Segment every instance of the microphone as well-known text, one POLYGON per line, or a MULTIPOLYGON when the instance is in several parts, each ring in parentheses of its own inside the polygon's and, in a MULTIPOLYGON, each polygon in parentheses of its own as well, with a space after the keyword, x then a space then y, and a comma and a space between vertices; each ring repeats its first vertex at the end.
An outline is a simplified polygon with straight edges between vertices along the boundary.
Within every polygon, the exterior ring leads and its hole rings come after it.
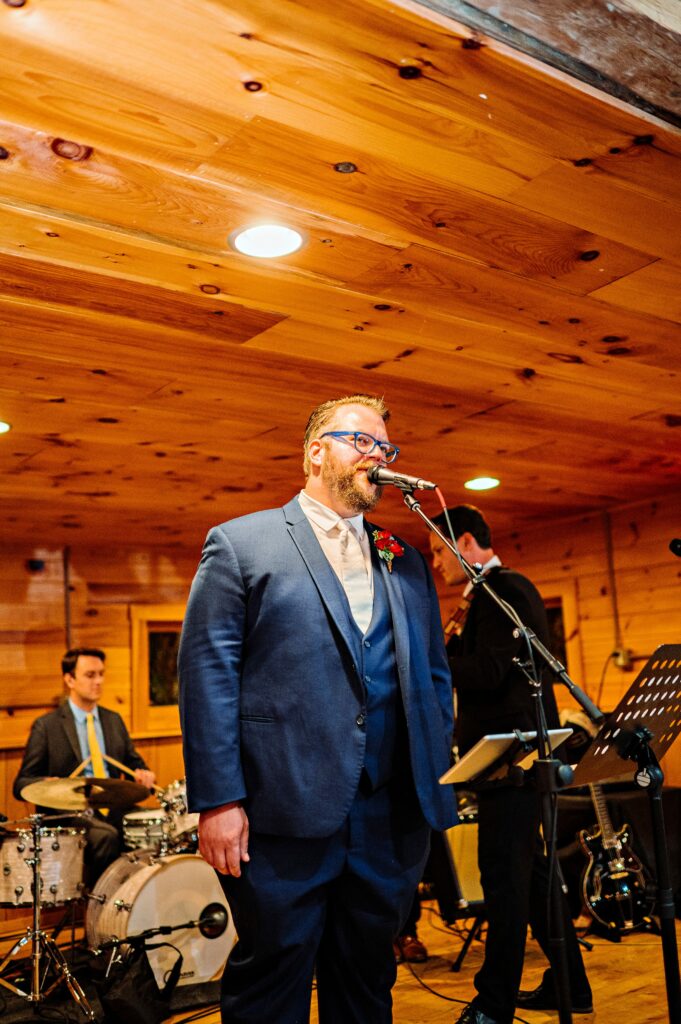
POLYGON ((411 490, 415 489, 426 490, 436 490, 437 484, 431 482, 414 476, 394 472, 386 468, 374 465, 367 470, 367 477, 373 483, 379 485, 386 485, 391 484, 403 490, 411 490))
POLYGON ((672 553, 678 557, 681 557, 681 539, 676 538, 671 540, 669 544, 669 548, 672 553))

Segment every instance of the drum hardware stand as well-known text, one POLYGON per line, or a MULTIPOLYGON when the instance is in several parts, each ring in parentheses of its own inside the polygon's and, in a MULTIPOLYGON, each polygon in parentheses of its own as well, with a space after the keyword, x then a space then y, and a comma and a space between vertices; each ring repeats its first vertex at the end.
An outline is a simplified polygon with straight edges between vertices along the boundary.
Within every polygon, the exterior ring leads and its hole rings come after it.
MULTIPOLYGON (((78 899, 69 901, 62 916, 52 931, 50 938, 55 943, 67 923, 70 931, 70 942, 68 946, 70 950, 70 956, 72 963, 75 956, 76 945, 77 945, 75 936, 77 907, 85 905, 87 898, 86 885, 82 882, 78 884, 81 894, 78 899)), ((80 821, 93 816, 93 812, 89 810, 84 812, 78 812, 72 815, 50 815, 48 820, 52 821, 59 817, 67 817, 71 820, 80 821)))
MULTIPOLYGON (((197 928, 205 938, 214 939, 220 937, 227 927, 229 919, 227 912, 221 903, 211 903, 205 907, 199 918, 175 925, 165 925, 149 928, 135 934, 123 937, 113 937, 100 945, 92 952, 97 956, 110 949, 115 953, 121 946, 145 943, 147 939, 160 935, 168 935, 175 931, 193 928, 197 928)), ((122 909, 130 909, 129 905, 116 900, 114 905, 118 905, 122 909)), ((111 962, 106 972, 111 969, 111 962)), ((99 901, 102 897, 96 897, 99 901)))
POLYGON ((71 971, 67 962, 58 946, 40 927, 42 882, 41 875, 41 859, 42 851, 40 831, 43 814, 30 815, 33 846, 33 855, 26 861, 32 867, 33 911, 32 925, 25 934, 10 950, 0 964, 0 985, 30 1002, 41 1003, 61 984, 65 984, 73 1000, 88 1020, 95 1021, 96 1017, 79 983, 71 971), (5 964, 17 956, 29 941, 31 945, 31 984, 29 993, 1 977, 5 964), (55 971, 55 980, 42 992, 41 987, 45 982, 50 966, 55 971), (47 960, 43 971, 41 957, 47 960))
MULTIPOLYGON (((140 946, 150 950, 157 948, 154 944, 147 946, 147 939, 162 935, 168 935, 175 931, 193 928, 198 928, 204 937, 214 939, 223 934, 228 924, 228 916, 224 907, 218 903, 212 903, 205 907, 199 918, 172 926, 160 926, 146 929, 139 933, 124 937, 113 937, 100 945, 92 951, 95 958, 110 950, 110 955, 103 977, 108 978, 113 966, 124 965, 135 947, 140 946), (123 953, 122 947, 130 947, 123 953)), ((175 975, 172 984, 173 989, 179 977, 184 956, 174 945, 179 957, 171 973, 175 975)))

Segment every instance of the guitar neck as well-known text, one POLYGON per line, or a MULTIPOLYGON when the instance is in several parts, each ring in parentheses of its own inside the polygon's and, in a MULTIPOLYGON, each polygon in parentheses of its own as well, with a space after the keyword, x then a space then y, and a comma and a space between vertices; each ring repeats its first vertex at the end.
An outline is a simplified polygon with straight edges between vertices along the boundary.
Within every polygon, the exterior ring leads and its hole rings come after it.
POLYGON ((620 845, 612 825, 607 808, 607 802, 602 787, 598 784, 589 784, 589 788, 596 813, 598 824, 600 828, 602 837, 602 843, 604 848, 616 848, 620 845))

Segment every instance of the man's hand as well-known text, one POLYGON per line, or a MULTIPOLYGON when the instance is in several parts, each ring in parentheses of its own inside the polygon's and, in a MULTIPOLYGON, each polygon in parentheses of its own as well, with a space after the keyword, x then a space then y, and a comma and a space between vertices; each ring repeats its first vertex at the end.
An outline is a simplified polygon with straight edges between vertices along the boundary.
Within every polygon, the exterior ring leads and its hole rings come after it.
POLYGON ((148 789, 152 790, 154 786, 156 777, 154 773, 147 769, 135 769, 134 780, 148 789))
POLYGON ((199 851, 204 860, 221 873, 239 877, 241 873, 241 861, 249 861, 248 847, 249 827, 248 819, 242 807, 236 801, 200 813, 199 824, 199 851))

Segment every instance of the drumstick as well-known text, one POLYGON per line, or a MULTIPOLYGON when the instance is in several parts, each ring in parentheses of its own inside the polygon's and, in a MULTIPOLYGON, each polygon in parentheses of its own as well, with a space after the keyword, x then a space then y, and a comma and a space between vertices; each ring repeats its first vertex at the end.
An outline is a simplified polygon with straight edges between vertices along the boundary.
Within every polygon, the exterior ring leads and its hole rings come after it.
POLYGON ((87 767, 91 760, 91 756, 89 756, 79 764, 72 772, 68 777, 73 778, 77 776, 87 767))
MULTIPOLYGON (((106 754, 101 754, 106 761, 133 778, 135 778, 135 771, 116 759, 106 754)), ((162 788, 155 784, 150 787, 153 791, 161 790, 162 788)))

